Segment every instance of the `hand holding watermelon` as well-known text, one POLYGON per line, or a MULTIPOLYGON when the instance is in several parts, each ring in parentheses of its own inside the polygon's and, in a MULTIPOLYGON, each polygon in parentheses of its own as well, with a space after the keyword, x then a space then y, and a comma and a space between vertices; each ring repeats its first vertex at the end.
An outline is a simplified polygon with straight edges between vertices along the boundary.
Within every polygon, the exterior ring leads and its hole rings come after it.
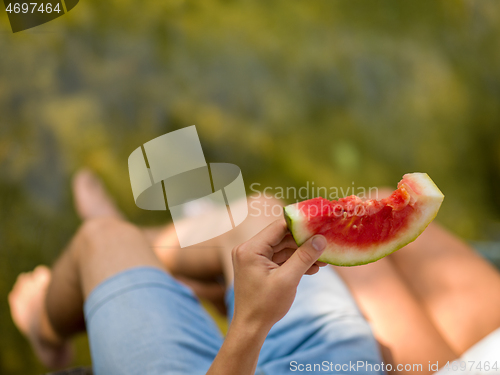
POLYGON ((298 284, 304 274, 312 275, 318 271, 320 266, 325 266, 325 263, 318 263, 317 259, 325 249, 326 239, 321 236, 315 236, 305 242, 300 248, 288 232, 286 222, 281 218, 271 224, 248 241, 234 248, 231 253, 234 271, 234 315, 225 339, 207 374, 207 375, 234 374, 249 375, 255 373, 260 351, 268 332, 275 323, 285 316, 294 301, 298 284))
POLYGON ((319 267, 327 265, 317 261, 326 246, 326 240, 322 235, 314 236, 298 247, 293 238, 289 233, 285 221, 281 219, 274 222, 247 242, 233 249, 232 255, 235 278, 234 282, 235 296, 235 304, 234 323, 243 322, 246 327, 254 327, 258 330, 267 331, 287 313, 293 302, 298 284, 304 274, 312 275, 318 271, 319 267))

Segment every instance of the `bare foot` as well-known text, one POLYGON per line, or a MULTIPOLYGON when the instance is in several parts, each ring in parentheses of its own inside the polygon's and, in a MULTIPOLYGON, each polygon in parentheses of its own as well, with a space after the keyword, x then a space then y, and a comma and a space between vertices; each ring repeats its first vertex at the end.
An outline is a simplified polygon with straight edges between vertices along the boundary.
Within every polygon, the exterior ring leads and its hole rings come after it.
POLYGON ((61 368, 69 365, 73 357, 73 351, 70 343, 60 338, 53 331, 47 318, 44 305, 47 288, 49 284, 51 276, 50 270, 44 266, 38 266, 32 272, 20 274, 12 290, 8 296, 12 319, 17 327, 29 340, 37 356, 43 364, 49 368, 61 368))
POLYGON ((73 190, 75 206, 78 214, 83 220, 100 217, 124 217, 114 203, 112 198, 108 194, 101 181, 94 173, 87 169, 82 169, 73 177, 73 190))

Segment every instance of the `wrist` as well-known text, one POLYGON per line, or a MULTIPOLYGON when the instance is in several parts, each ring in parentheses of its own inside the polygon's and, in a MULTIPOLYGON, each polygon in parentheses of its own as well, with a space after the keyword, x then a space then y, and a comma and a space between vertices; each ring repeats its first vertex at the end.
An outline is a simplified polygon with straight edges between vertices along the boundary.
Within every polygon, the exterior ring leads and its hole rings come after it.
POLYGON ((254 374, 258 362, 259 354, 269 330, 260 324, 253 323, 239 315, 235 315, 231 323, 227 334, 223 344, 209 370, 207 375, 236 374, 254 374))
POLYGON ((254 342, 256 344, 263 343, 272 326, 264 323, 262 321, 245 318, 235 314, 229 328, 228 335, 231 333, 238 336, 243 337, 247 340, 254 342))

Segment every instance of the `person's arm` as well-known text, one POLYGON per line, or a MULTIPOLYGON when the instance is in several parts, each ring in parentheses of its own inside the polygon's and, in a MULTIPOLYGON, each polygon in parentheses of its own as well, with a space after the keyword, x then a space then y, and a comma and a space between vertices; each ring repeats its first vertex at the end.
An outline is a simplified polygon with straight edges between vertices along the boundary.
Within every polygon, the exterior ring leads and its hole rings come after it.
POLYGON ((209 370, 206 375, 254 375, 257 364, 260 350, 271 327, 286 314, 292 305, 300 279, 305 274, 311 275, 317 272, 323 264, 317 261, 326 245, 326 240, 321 236, 315 236, 298 248, 288 231, 284 220, 278 220, 247 242, 233 249, 232 256, 235 275, 234 283, 235 295, 235 313, 225 340, 209 370))
POLYGON ((250 327, 243 322, 240 324, 234 321, 231 324, 224 342, 207 374, 207 375, 244 374, 254 375, 260 351, 268 332, 267 330, 256 327, 250 327))

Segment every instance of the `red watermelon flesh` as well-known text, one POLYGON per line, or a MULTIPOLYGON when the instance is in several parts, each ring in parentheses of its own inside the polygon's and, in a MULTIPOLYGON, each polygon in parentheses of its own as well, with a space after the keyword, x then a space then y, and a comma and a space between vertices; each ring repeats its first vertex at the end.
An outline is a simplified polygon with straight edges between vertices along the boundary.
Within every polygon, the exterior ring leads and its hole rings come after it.
POLYGON ((397 250, 416 239, 419 235, 435 217, 443 200, 444 196, 427 174, 423 173, 413 173, 404 175, 397 188, 388 198, 378 200, 374 199, 363 200, 355 195, 332 201, 322 198, 316 198, 290 205, 284 208, 284 213, 290 230, 299 246, 315 234, 320 234, 326 237, 328 244, 326 249, 319 260, 328 263, 343 266, 350 266, 366 264, 377 260, 397 250))

